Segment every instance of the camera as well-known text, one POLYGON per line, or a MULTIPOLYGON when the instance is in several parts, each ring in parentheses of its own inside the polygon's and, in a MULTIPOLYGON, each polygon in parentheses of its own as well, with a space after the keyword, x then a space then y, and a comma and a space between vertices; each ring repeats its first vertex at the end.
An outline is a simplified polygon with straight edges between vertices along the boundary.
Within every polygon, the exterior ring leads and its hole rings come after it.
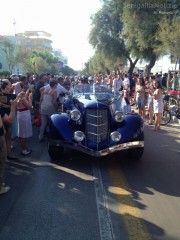
POLYGON ((0 96, 0 103, 10 103, 11 100, 15 100, 16 98, 16 94, 4 93, 1 95, 0 96))

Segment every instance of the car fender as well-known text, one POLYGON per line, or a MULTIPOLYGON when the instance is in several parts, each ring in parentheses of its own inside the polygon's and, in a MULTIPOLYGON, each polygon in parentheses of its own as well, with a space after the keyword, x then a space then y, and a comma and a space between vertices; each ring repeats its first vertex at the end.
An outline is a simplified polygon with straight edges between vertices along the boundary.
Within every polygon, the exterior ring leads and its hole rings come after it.
POLYGON ((59 113, 61 114, 53 114, 50 119, 50 134, 51 132, 50 138, 54 139, 57 138, 63 140, 72 141, 73 137, 73 129, 70 123, 70 119, 68 115, 69 114, 63 113, 59 113))
POLYGON ((121 134, 121 138, 120 142, 124 142, 137 138, 144 130, 144 126, 142 118, 138 115, 128 115, 125 117, 125 121, 123 125, 116 130, 121 134))

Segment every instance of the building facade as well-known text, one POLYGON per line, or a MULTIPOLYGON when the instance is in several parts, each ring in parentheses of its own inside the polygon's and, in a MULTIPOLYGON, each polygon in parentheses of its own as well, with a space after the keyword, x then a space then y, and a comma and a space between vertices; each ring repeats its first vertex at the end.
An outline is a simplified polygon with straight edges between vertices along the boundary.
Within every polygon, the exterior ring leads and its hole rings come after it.
MULTIPOLYGON (((44 52, 48 52, 59 58, 59 60, 63 65, 67 65, 67 58, 62 56, 62 55, 61 51, 57 49, 53 49, 52 45, 51 34, 47 32, 43 31, 24 31, 26 32, 16 33, 15 36, 7 36, 9 35, 4 36, 0 36, 0 72, 6 71, 10 71, 8 64, 6 55, 2 49, 4 40, 6 39, 11 41, 15 46, 15 53, 16 51, 16 47, 22 47, 26 51, 31 51, 35 50, 44 52)), ((16 64, 13 69, 13 73, 17 74, 22 73, 23 73, 23 69, 21 65, 20 64, 16 64)))

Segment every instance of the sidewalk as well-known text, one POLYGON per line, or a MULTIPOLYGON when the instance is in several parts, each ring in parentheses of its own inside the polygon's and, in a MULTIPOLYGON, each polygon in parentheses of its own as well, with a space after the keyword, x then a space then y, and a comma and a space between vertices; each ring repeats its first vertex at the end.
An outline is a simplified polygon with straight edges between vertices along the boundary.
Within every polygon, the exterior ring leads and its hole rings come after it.
MULTIPOLYGON (((173 119, 170 121, 171 122, 164 126, 170 126, 176 128, 180 128, 180 119, 175 118, 176 119, 173 119)), ((175 117, 171 117, 173 118, 175 117)))
MULTIPOLYGON (((180 129, 180 119, 178 119, 174 117, 172 117, 171 121, 169 121, 171 122, 166 125, 164 125, 164 126, 176 128, 180 129)), ((131 110, 137 113, 137 110, 135 106, 131 106, 131 110)))

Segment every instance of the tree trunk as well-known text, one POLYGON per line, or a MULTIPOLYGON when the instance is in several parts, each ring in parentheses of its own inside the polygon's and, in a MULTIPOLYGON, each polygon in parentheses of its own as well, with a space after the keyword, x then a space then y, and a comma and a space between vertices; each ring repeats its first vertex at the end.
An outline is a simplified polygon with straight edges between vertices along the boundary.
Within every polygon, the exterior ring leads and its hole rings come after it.
POLYGON ((151 72, 151 70, 154 66, 156 62, 157 58, 156 54, 153 53, 150 59, 150 61, 148 65, 146 66, 145 71, 145 76, 149 76, 151 72))
POLYGON ((132 60, 129 56, 128 58, 130 65, 128 72, 130 75, 131 76, 135 67, 135 66, 139 59, 137 57, 134 62, 132 60))

